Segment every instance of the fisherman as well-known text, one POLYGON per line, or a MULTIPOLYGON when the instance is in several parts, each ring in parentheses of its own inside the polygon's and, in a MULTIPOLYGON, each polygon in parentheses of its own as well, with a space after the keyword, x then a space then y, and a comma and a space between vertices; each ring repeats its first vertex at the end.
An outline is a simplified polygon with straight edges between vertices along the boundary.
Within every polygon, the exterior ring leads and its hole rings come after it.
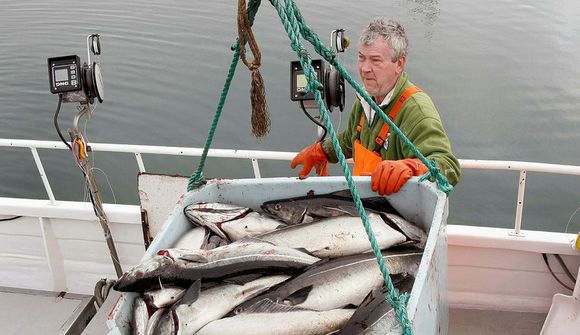
MULTIPOLYGON (((359 40, 358 69, 366 91, 413 144, 429 161, 433 160, 453 186, 459 181, 461 172, 458 161, 452 152, 449 140, 444 129, 439 115, 432 101, 428 95, 409 81, 405 68, 408 42, 404 29, 399 22, 375 17, 363 31, 359 40)), ((354 158, 353 176, 371 175, 372 190, 382 195, 398 192, 410 177, 425 174, 428 169, 390 128, 362 97, 358 96, 352 108, 348 126, 337 138, 346 158, 354 158)), ((291 169, 302 163, 303 169, 297 174, 301 178, 305 178, 314 166, 318 175, 327 175, 327 162, 337 163, 338 159, 331 141, 328 139, 323 142, 317 142, 303 149, 291 162, 291 169)))

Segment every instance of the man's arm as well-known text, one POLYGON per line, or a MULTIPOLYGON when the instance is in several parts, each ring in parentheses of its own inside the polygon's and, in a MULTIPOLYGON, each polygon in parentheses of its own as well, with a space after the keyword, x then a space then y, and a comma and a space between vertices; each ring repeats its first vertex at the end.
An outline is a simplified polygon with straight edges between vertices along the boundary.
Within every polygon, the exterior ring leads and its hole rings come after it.
MULTIPOLYGON (((429 161, 434 160, 441 171, 452 185, 456 185, 459 181, 461 176, 461 169, 458 160, 452 152, 450 142, 439 118, 433 117, 425 117, 414 125, 406 135, 415 146, 429 161)), ((410 158, 416 157, 412 151, 401 141, 402 152, 405 157, 410 158)))

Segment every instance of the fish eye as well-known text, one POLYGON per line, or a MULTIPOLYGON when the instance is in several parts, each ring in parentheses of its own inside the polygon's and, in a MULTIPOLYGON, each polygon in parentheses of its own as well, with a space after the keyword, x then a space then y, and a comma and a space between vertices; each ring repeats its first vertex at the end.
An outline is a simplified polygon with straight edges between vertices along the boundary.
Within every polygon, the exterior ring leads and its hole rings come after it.
POLYGON ((276 204, 274 207, 275 210, 279 210, 283 207, 279 204, 276 204))

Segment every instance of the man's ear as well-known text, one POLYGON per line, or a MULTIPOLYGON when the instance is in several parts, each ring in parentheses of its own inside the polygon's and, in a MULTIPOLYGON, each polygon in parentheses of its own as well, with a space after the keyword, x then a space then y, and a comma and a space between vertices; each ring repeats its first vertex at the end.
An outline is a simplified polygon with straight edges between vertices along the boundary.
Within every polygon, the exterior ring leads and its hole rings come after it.
POLYGON ((397 69, 397 75, 401 74, 403 71, 405 67, 406 61, 406 56, 402 56, 396 61, 397 69))

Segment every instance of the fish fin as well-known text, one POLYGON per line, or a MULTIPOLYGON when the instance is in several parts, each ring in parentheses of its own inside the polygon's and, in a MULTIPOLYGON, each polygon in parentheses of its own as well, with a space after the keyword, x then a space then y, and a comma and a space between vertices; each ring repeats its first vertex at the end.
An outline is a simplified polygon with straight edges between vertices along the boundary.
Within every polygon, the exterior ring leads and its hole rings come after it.
POLYGON ((306 208, 303 215, 302 214, 302 218, 299 223, 299 224, 310 223, 314 222, 315 220, 314 216, 313 216, 306 214, 306 208))
POLYGON ((325 206, 325 208, 330 209, 343 213, 344 216, 358 216, 359 214, 355 207, 345 209, 344 206, 325 206))
POLYGON ((161 281, 161 277, 158 277, 158 278, 160 289, 164 289, 163 285, 161 281))
POLYGON ((347 309, 356 309, 360 306, 358 306, 354 304, 350 303, 346 305, 345 305, 342 307, 340 308, 347 309))
POLYGON ((257 238, 258 237, 247 236, 235 241, 234 243, 263 243, 271 245, 275 245, 276 244, 257 238))
POLYGON ((406 238, 411 239, 407 235, 397 223, 389 217, 389 213, 383 212, 379 212, 380 217, 382 218, 385 223, 386 224, 393 229, 399 232, 404 235, 405 235, 406 238))
POLYGON ((308 255, 314 257, 318 257, 314 255, 313 256, 312 252, 303 247, 298 247, 300 248, 292 248, 298 251, 302 252, 308 255))
POLYGON ((371 290, 369 292, 362 301, 359 305, 359 307, 365 306, 369 304, 375 299, 379 296, 381 295, 385 296, 387 293, 386 287, 382 286, 371 290))
POLYGON ((229 241, 229 239, 225 233, 226 232, 222 231, 221 226, 222 223, 215 223, 205 226, 207 227, 214 233, 221 238, 229 241))
POLYGON ((296 305, 304 302, 308 297, 313 288, 313 285, 309 285, 296 291, 284 299, 285 301, 288 300, 292 305, 296 305))
POLYGON ((395 214, 384 212, 379 213, 385 223, 390 227, 404 235, 408 241, 412 241, 420 244, 426 242, 427 236, 423 230, 419 227, 400 216, 395 214))
POLYGON ((190 305, 196 301, 199 297, 199 296, 201 289, 201 279, 200 281, 199 279, 194 282, 191 285, 187 290, 184 295, 176 305, 184 305, 182 304, 190 305))
POLYGON ((409 275, 407 272, 401 272, 403 273, 393 274, 390 275, 393 285, 396 285, 406 279, 409 275))
POLYGON ((211 234, 211 230, 208 227, 204 226, 203 225, 204 231, 204 236, 202 244, 200 247, 200 249, 205 249, 208 243, 209 243, 209 239, 211 234))
POLYGON ((343 189, 345 190, 341 190, 330 193, 328 195, 336 197, 345 198, 352 198, 351 192, 350 189, 343 189))
POLYGON ((265 298, 253 304, 247 308, 237 314, 269 313, 280 313, 309 310, 304 308, 282 304, 274 301, 268 298, 265 298))
POLYGON ((177 258, 185 261, 201 263, 206 263, 209 261, 205 256, 198 254, 192 254, 188 255, 184 255, 177 258))
MULTIPOLYGON (((327 257, 326 258, 322 258, 314 263, 305 267, 302 271, 303 272, 305 272, 313 268, 318 267, 322 265, 331 261, 332 259, 327 257)), ((316 257, 315 255, 314 257, 316 257)))
POLYGON ((224 279, 223 280, 224 283, 227 283, 239 285, 243 285, 247 283, 257 279, 263 276, 262 274, 258 273, 247 273, 249 274, 244 274, 231 277, 224 279))

